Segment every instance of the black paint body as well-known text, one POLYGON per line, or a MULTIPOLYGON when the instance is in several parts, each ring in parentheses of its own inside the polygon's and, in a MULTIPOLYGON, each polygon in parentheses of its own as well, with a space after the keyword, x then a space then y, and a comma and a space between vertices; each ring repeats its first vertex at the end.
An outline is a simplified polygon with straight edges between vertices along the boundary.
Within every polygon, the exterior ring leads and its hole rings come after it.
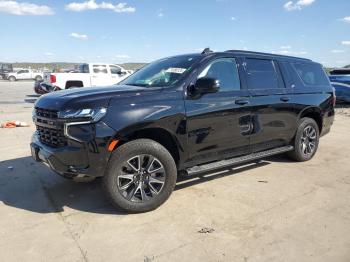
POLYGON ((119 140, 119 145, 136 138, 151 138, 163 144, 173 155, 180 171, 189 167, 209 162, 269 149, 290 144, 296 132, 299 119, 305 116, 314 118, 319 125, 322 136, 329 131, 334 119, 334 94, 330 84, 313 88, 304 85, 297 75, 293 75, 288 67, 290 62, 315 63, 309 60, 283 56, 241 51, 228 51, 228 52, 201 54, 198 62, 176 85, 165 88, 148 88, 118 85, 104 88, 85 88, 61 91, 45 95, 37 101, 35 107, 55 111, 70 109, 106 107, 108 112, 98 123, 77 125, 70 131, 82 139, 78 142, 67 138, 67 145, 57 148, 51 147, 40 141, 36 132, 33 136, 32 147, 43 155, 39 161, 50 158, 49 164, 57 173, 70 177, 80 174, 91 176, 103 176, 111 153, 106 149, 113 138, 119 140), (219 92, 194 96, 189 94, 189 87, 193 85, 202 69, 209 63, 220 57, 233 57, 237 61, 242 90, 223 93, 219 92), (244 66, 245 60, 250 57, 272 59, 277 67, 282 88, 252 90, 247 87, 247 73, 244 66))

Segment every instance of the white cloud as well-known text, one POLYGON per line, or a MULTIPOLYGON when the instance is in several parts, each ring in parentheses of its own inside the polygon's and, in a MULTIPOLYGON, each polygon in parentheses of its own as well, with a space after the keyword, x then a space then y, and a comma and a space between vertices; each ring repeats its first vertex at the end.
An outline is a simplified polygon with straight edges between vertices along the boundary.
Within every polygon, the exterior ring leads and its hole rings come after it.
POLYGON ((347 23, 350 23, 350 16, 342 18, 342 22, 343 21, 347 23))
POLYGON ((16 1, 8 1, 0 0, 0 12, 9 13, 9 14, 18 15, 37 15, 35 16, 44 15, 53 15, 54 11, 48 6, 44 5, 40 5, 24 2, 20 3, 16 1))
POLYGON ((344 45, 350 45, 350 41, 342 41, 341 44, 344 45))
POLYGON ((126 59, 130 58, 130 56, 125 54, 118 54, 114 56, 116 59, 126 59))
POLYGON ((289 1, 284 5, 284 9, 288 11, 301 10, 301 9, 314 3, 316 1, 314 0, 299 0, 295 2, 293 1, 289 1))
POLYGON ((346 51, 344 50, 339 50, 335 49, 330 51, 332 52, 330 53, 343 53, 346 51))
POLYGON ((87 40, 88 38, 89 37, 85 34, 71 33, 70 36, 74 38, 76 38, 82 40, 87 40))
POLYGON ((44 55, 47 56, 52 56, 55 55, 51 52, 45 52, 44 55))
POLYGON ((291 46, 290 45, 286 45, 284 46, 280 46, 280 49, 291 49, 291 46))
POLYGON ((232 21, 236 21, 237 20, 235 16, 234 18, 233 16, 229 19, 232 21))
POLYGON ((136 11, 136 8, 128 6, 127 3, 123 3, 113 4, 109 2, 104 2, 98 3, 97 4, 95 0, 88 0, 90 1, 80 2, 72 2, 66 5, 67 10, 79 12, 80 11, 91 10, 104 9, 111 10, 118 13, 132 13, 136 11))
POLYGON ((164 15, 163 11, 164 10, 160 9, 157 16, 160 18, 162 18, 164 15))

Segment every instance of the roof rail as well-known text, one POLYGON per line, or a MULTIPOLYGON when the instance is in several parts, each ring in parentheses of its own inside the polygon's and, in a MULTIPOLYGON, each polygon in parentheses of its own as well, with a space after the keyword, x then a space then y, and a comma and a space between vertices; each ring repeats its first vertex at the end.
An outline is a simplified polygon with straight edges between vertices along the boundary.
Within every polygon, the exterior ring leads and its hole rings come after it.
POLYGON ((252 51, 242 50, 227 50, 224 52, 232 52, 246 54, 253 54, 265 56, 269 56, 284 57, 290 58, 303 60, 308 61, 312 61, 311 59, 299 57, 285 55, 279 54, 268 53, 252 51))

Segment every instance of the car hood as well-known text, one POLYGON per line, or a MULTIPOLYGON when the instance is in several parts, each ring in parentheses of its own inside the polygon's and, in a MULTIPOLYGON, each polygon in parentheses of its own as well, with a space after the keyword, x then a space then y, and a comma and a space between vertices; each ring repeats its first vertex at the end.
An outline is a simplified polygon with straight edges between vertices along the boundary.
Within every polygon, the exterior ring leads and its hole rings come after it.
POLYGON ((103 87, 76 88, 54 92, 44 95, 36 101, 35 107, 43 108, 51 110, 56 110, 77 109, 86 108, 107 107, 111 98, 123 98, 119 100, 122 102, 124 98, 132 98, 130 97, 140 96, 141 93, 148 92, 158 92, 162 89, 152 89, 141 87, 136 86, 118 85, 103 87))

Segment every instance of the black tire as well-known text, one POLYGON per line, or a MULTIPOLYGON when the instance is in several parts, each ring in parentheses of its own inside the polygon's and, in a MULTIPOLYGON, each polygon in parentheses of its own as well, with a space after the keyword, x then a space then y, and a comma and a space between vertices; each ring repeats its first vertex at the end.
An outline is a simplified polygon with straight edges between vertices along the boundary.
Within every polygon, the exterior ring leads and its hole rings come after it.
POLYGON ((42 80, 42 76, 38 75, 35 77, 35 81, 39 81, 42 80))
MULTIPOLYGON (((106 173, 102 182, 104 190, 108 198, 115 207, 131 212, 145 212, 153 210, 157 208, 167 200, 171 194, 175 186, 177 178, 177 170, 175 162, 169 151, 160 144, 150 139, 138 139, 124 144, 119 147, 113 152, 108 164, 106 173), (134 165, 139 171, 135 169, 127 170, 125 166, 130 167, 130 160, 138 159, 137 161, 140 163, 145 160, 150 155, 149 162, 152 157, 152 164, 155 159, 159 163, 162 171, 163 179, 159 192, 153 194, 158 190, 152 191, 150 186, 147 188, 146 180, 141 180, 139 172, 142 170, 150 171, 149 163, 143 170, 143 164, 134 165), (132 172, 131 175, 134 179, 127 183, 121 186, 120 177, 126 174, 130 176, 128 172, 132 172), (130 184, 131 189, 131 193, 126 190, 121 190, 126 184, 130 184), (139 174, 139 180, 136 179, 134 174, 139 174), (139 189, 139 193, 140 199, 135 196, 139 189), (138 189, 138 183, 140 183, 140 188, 138 189), (149 192, 145 192, 148 188, 149 192), (147 193, 146 196, 141 194, 143 194, 147 193)), ((156 179, 159 174, 149 172, 149 177, 154 176, 156 179)))
POLYGON ((12 82, 16 81, 16 77, 14 76, 9 76, 8 79, 11 83, 12 82))
POLYGON ((319 128, 317 124, 314 119, 308 118, 304 118, 300 119, 298 128, 294 139, 292 143, 294 147, 293 151, 288 152, 288 156, 293 160, 301 162, 310 160, 315 154, 317 150, 319 142, 319 128), (306 139, 308 131, 313 135, 311 140, 311 136, 306 139), (315 144, 312 146, 310 145, 315 144))

